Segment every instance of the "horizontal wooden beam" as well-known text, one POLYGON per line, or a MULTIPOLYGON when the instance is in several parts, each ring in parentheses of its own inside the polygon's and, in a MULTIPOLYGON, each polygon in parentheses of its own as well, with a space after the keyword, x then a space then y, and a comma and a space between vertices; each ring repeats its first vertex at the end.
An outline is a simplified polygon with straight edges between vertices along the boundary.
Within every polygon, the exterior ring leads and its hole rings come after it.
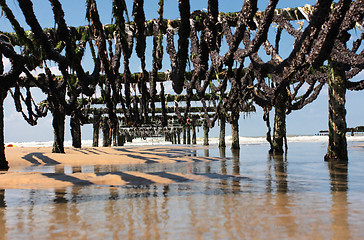
MULTIPOLYGON (((307 5, 301 7, 275 9, 275 13, 282 16, 286 19, 290 21, 307 20, 311 14, 313 10, 313 6, 307 5)), ((89 26, 84 26, 76 27, 68 26, 69 29, 73 36, 73 39, 78 40, 91 38, 89 26)), ((220 12, 218 17, 227 19, 230 26, 235 28, 239 12, 234 12, 226 13, 220 12)), ((173 28, 178 29, 180 25, 180 19, 171 20, 163 19, 162 28, 162 34, 165 34, 167 28, 173 28)), ((194 18, 196 22, 196 30, 203 30, 203 17, 208 15, 203 11, 195 11, 199 14, 191 14, 194 18)), ((117 28, 115 24, 104 24, 105 37, 108 39, 114 39, 114 33, 117 28)), ((23 44, 17 40, 17 36, 15 32, 0 32, 0 33, 6 35, 11 41, 13 45, 21 46, 23 44)), ((153 19, 145 22, 146 29, 145 36, 153 36, 153 25, 155 20, 153 19)), ((134 21, 125 24, 125 29, 133 29, 135 25, 134 21)), ((255 19, 260 20, 263 16, 264 12, 258 11, 256 14, 255 19)), ((47 33, 49 32, 53 32, 56 30, 53 28, 46 28, 42 30, 47 33)), ((24 32, 29 38, 32 34, 32 31, 29 30, 24 32)), ((333 3, 333 7, 337 3, 333 3)))
MULTIPOLYGON (((108 113, 108 109, 106 108, 91 108, 83 110, 88 113, 93 115, 100 114, 106 114, 108 113)), ((199 113, 204 114, 204 109, 201 107, 190 107, 189 109, 189 113, 193 114, 194 113, 199 113)), ((166 109, 166 113, 175 113, 175 107, 169 107, 167 108, 166 109)), ((213 107, 207 107, 207 112, 212 113, 216 112, 215 111, 215 108, 213 107)), ((115 113, 122 114, 124 113, 122 109, 121 108, 117 108, 115 113)), ((162 113, 162 109, 160 108, 155 108, 155 113, 162 113)), ((184 107, 179 107, 180 112, 184 112, 186 108, 184 107)), ((151 109, 148 109, 149 114, 150 113, 152 112, 151 109)))
MULTIPOLYGON (((185 95, 174 95, 166 94, 165 97, 165 101, 168 102, 183 102, 187 101, 187 96, 185 95)), ((204 94, 204 98, 206 101, 211 100, 219 100, 221 95, 217 94, 204 94)), ((106 104, 102 97, 98 97, 100 98, 91 98, 91 104, 106 104)), ((197 94, 195 94, 191 97, 190 101, 201 101, 201 96, 197 94)), ((87 99, 79 99, 79 104, 85 105, 89 104, 89 100, 87 99)), ((156 95, 154 101, 155 103, 161 102, 161 98, 160 95, 156 95)), ((138 102, 141 98, 141 96, 133 96, 132 95, 131 100, 132 102, 136 97, 138 100, 138 102)), ((126 101, 125 97, 123 97, 123 101, 125 102, 126 101)))

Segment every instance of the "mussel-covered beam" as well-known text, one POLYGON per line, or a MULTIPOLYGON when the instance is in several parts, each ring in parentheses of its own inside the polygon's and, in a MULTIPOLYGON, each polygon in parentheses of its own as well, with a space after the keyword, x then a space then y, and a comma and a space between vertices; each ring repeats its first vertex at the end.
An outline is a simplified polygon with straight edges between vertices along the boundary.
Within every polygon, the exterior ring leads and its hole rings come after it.
MULTIPOLYGON (((307 20, 311 14, 313 10, 313 6, 307 5, 303 7, 289 8, 275 9, 275 14, 282 16, 289 21, 303 20, 307 20)), ((90 30, 90 26, 85 26, 75 27, 69 26, 68 29, 72 33, 75 40, 90 39, 90 41, 93 37, 90 30)), ((235 12, 227 13, 220 12, 219 15, 220 19, 226 19, 231 27, 235 27, 238 20, 238 16, 239 12, 235 12)), ((173 20, 163 19, 161 26, 161 33, 165 35, 167 27, 177 29, 180 25, 181 20, 177 19, 173 20)), ((204 25, 203 20, 207 15, 207 13, 202 11, 195 11, 195 13, 191 15, 196 22, 196 30, 201 31, 204 25)), ((117 29, 117 24, 107 24, 103 26, 106 39, 114 39, 114 33, 117 29)), ((145 32, 146 36, 153 36, 153 25, 156 20, 152 19, 145 22, 145 32)), ((17 35, 14 31, 10 33, 4 33, 11 41, 13 45, 23 45, 18 39, 17 35)), ((135 22, 130 22, 125 25, 125 29, 129 31, 135 28, 135 22)), ((257 20, 261 19, 263 15, 263 11, 257 11, 255 17, 257 20)), ((44 28, 43 31, 47 34, 50 32, 54 32, 54 28, 44 28)), ((31 36, 33 32, 29 31, 25 31, 25 36, 31 36)), ((333 6, 336 4, 335 2, 333 6)))
MULTIPOLYGON (((30 80, 28 77, 24 76, 19 78, 19 84, 20 86, 24 86, 28 85, 31 87, 36 87, 36 84, 32 81, 37 81, 39 85, 40 84, 44 82, 44 74, 39 74, 38 76, 32 77, 30 80)), ((144 74, 139 72, 135 72, 128 77, 128 82, 131 83, 138 83, 139 79, 142 77, 149 81, 151 77, 151 73, 147 72, 144 72, 144 74)), ((169 70, 165 72, 158 72, 157 75, 156 81, 159 82, 166 82, 171 80, 170 74, 169 70)), ((212 81, 215 80, 221 79, 225 76, 226 72, 226 70, 222 70, 222 71, 213 74, 212 81)), ((194 73, 194 71, 186 71, 184 76, 188 79, 191 79, 194 73)), ((98 79, 99 83, 101 83, 101 84, 105 83, 106 76, 104 75, 100 75, 98 79)), ((56 76, 54 81, 61 82, 63 78, 62 76, 56 76)), ((120 77, 123 78, 123 74, 120 74, 120 77)), ((75 76, 71 76, 76 79, 77 77, 75 76)), ((233 72, 234 72, 238 71, 234 69, 233 72)), ((15 86, 10 86, 13 87, 15 86)))
MULTIPOLYGON (((160 115, 156 115, 156 116, 150 118, 150 123, 148 124, 142 124, 138 127, 143 126, 159 126, 160 123, 162 118, 164 118, 160 115)), ((191 119, 195 119, 196 128, 197 126, 202 126, 202 119, 206 116, 203 114, 204 115, 196 114, 191 114, 190 117, 191 119)), ((124 122, 126 120, 125 116, 118 116, 119 121, 123 121, 123 124, 119 127, 123 127, 125 126, 130 127, 134 126, 124 122)), ((85 124, 95 124, 94 119, 96 118, 89 116, 86 122, 82 123, 85 124)), ((178 121, 178 117, 174 115, 167 115, 167 119, 170 120, 178 121)), ((213 114, 209 114, 210 119, 211 118, 215 116, 213 114)), ((174 124, 169 124, 169 126, 170 126, 174 124)))
MULTIPOLYGON (((203 114, 204 113, 204 109, 201 107, 190 107, 189 112, 192 113, 199 113, 203 114)), ((107 114, 108 112, 109 111, 105 108, 91 108, 92 111, 96 111, 101 114, 107 114)), ((166 109, 167 114, 168 113, 175 113, 175 109, 174 107, 170 107, 166 109)), ((215 108, 213 107, 208 107, 206 108, 207 112, 213 113, 215 112, 215 108)), ((155 113, 162 113, 162 109, 160 108, 156 108, 155 111, 155 113)), ((120 114, 124 113, 123 110, 118 108, 117 110, 116 108, 116 113, 120 113, 120 114)), ((184 111, 185 109, 185 107, 179 107, 180 111, 184 111)), ((151 113, 151 111, 149 108, 149 112, 151 113)))
MULTIPOLYGON (((185 95, 174 95, 166 94, 165 97, 165 101, 168 102, 173 102, 177 101, 178 102, 182 102, 187 100, 187 96, 185 95)), ((205 94, 204 97, 205 100, 219 100, 220 98, 221 97, 217 94, 205 94)), ((91 104, 105 104, 105 101, 101 98, 92 98, 91 100, 91 104)), ((197 94, 194 94, 190 99, 190 101, 200 101, 202 97, 197 94)), ((86 105, 88 104, 88 100, 84 99, 80 99, 79 102, 81 104, 86 105)), ((155 97, 155 101, 153 102, 161 102, 161 97, 162 96, 158 95, 156 96, 155 97)), ((139 102, 140 98, 141 97, 137 96, 138 100, 139 102)), ((135 96, 131 98, 133 102, 133 100, 135 97, 135 96)), ((124 98, 123 100, 125 101, 126 99, 124 98)))

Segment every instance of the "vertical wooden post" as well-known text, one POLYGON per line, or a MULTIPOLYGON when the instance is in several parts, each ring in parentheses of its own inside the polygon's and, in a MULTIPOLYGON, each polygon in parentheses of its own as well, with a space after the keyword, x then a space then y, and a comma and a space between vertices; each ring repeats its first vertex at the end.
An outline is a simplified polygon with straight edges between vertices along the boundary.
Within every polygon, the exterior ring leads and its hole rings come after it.
POLYGON ((111 146, 110 135, 110 127, 108 123, 107 118, 104 118, 102 122, 103 141, 103 147, 109 147, 111 146))
POLYGON ((205 146, 209 145, 209 128, 207 124, 207 122, 205 119, 203 122, 204 139, 204 144, 205 146))
POLYGON ((280 93, 278 93, 275 104, 275 115, 274 122, 273 139, 271 152, 274 154, 283 154, 284 150, 283 151, 283 146, 284 140, 286 136, 286 101, 288 96, 287 94, 286 87, 285 89, 284 87, 280 93))
POLYGON ((189 124, 187 127, 187 144, 191 144, 191 128, 189 124))
POLYGON ((71 116, 70 122, 71 130, 72 142, 72 146, 75 148, 81 148, 81 124, 79 119, 73 114, 71 116))
POLYGON ((239 128, 238 124, 239 116, 239 112, 235 113, 232 113, 232 144, 231 149, 240 149, 239 136, 239 128))
POLYGON ((187 135, 186 137, 187 133, 187 127, 185 126, 183 126, 183 144, 186 144, 188 142, 186 141, 187 135))
POLYGON ((117 133, 117 146, 124 146, 125 140, 125 134, 119 130, 117 133))
POLYGON ((345 70, 336 63, 330 60, 329 62, 331 69, 331 76, 329 79, 329 142, 326 155, 325 156, 325 161, 338 161, 347 162, 348 160, 347 150, 346 131, 346 111, 345 107, 346 97, 346 81, 345 70))
POLYGON ((131 143, 133 139, 133 137, 131 133, 130 132, 129 130, 126 134, 126 141, 131 143))
POLYGON ((219 147, 221 148, 225 148, 226 146, 225 138, 225 134, 226 122, 225 115, 222 115, 220 119, 220 128, 219 143, 219 147))
POLYGON ((195 123, 193 119, 192 126, 192 130, 191 128, 192 132, 192 144, 195 144, 193 145, 197 144, 196 129, 195 123))
POLYGON ((59 109, 54 107, 52 114, 53 114, 53 119, 52 123, 54 131, 54 142, 52 152, 55 153, 64 153, 64 138, 65 130, 64 132, 65 126, 65 114, 63 110, 59 109))
POLYGON ((101 116, 98 114, 94 114, 93 127, 93 142, 92 146, 94 147, 98 147, 99 145, 99 138, 100 124, 100 120, 101 116))
POLYGON ((0 89, 0 133, 0 170, 8 170, 9 168, 8 161, 6 160, 5 151, 4 129, 4 101, 6 97, 7 93, 7 91, 2 89, 0 89))
POLYGON ((178 144, 178 136, 177 129, 175 129, 173 134, 174 136, 175 145, 176 144, 178 144))
POLYGON ((117 123, 112 130, 112 142, 113 146, 117 146, 118 144, 117 140, 119 129, 119 123, 117 123))
POLYGON ((180 127, 177 131, 177 138, 178 144, 181 144, 181 131, 180 127))
POLYGON ((171 129, 170 136, 171 136, 171 140, 172 144, 176 144, 176 138, 174 128, 172 131, 171 129))

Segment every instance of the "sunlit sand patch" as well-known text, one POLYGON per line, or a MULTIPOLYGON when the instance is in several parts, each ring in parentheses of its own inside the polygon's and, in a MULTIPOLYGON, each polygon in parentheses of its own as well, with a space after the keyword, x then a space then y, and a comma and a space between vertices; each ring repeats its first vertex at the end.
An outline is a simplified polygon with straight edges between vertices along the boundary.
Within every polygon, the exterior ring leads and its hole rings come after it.
POLYGON ((25 189, 52 188, 62 188, 74 185, 74 183, 65 181, 60 181, 46 176, 40 173, 9 173, 0 175, 0 189, 12 189, 16 188, 25 189))
MULTIPOLYGON (((126 164, 159 163, 191 162, 198 161, 206 161, 207 159, 193 157, 192 154, 191 147, 175 147, 171 148, 161 147, 149 147, 142 147, 124 148, 120 147, 114 148, 103 147, 97 148, 87 148, 77 149, 70 147, 65 148, 65 154, 60 154, 52 153, 51 147, 28 147, 6 148, 6 154, 10 167, 10 171, 13 171, 18 168, 37 165, 51 165, 62 164, 71 166, 92 165, 103 165, 126 164)), ((198 149, 196 148, 192 147, 192 149, 198 149)))
POLYGON ((145 147, 115 147, 85 148, 77 149, 70 147, 65 148, 65 154, 57 154, 51 152, 51 147, 29 147, 7 148, 6 152, 10 167, 9 171, 0 175, 0 188, 59 188, 77 185, 108 185, 112 186, 133 185, 168 184, 177 182, 198 181, 204 181, 209 179, 208 177, 191 174, 183 174, 164 171, 156 172, 124 171, 115 166, 150 164, 174 164, 183 163, 192 164, 200 162, 217 161, 221 159, 210 157, 196 157, 196 149, 202 147, 183 147, 147 146, 145 147), (105 169, 101 171, 82 172, 82 166, 105 166, 105 169))

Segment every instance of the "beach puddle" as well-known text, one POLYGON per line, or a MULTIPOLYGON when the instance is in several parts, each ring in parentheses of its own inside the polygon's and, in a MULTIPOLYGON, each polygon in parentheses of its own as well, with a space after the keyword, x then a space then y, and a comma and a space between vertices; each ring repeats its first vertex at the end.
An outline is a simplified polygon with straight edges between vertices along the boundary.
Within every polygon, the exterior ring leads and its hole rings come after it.
MULTIPOLYGON (((45 166, 30 166, 20 171, 25 174, 36 173, 49 180, 69 184, 69 186, 33 189, 0 189, 0 229, 4 239, 153 239, 334 239, 360 239, 364 234, 364 197, 362 148, 349 148, 349 164, 332 165, 322 161, 327 145, 320 143, 292 143, 286 156, 268 156, 266 145, 243 145, 240 151, 223 150, 213 147, 196 149, 182 154, 190 161, 154 162, 138 164, 83 165, 79 166, 58 164, 45 166)), ((171 146, 169 156, 174 159, 182 159, 171 146)))

